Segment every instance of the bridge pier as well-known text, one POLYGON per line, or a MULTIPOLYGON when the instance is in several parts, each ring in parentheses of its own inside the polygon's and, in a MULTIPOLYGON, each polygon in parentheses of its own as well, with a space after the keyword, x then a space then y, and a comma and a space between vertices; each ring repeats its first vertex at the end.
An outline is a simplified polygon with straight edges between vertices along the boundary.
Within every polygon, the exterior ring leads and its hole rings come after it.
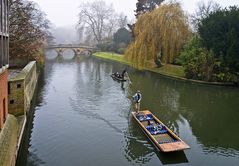
POLYGON ((79 48, 78 48, 71 49, 74 51, 75 55, 75 56, 80 55, 81 55, 82 51, 83 50, 79 48))
POLYGON ((56 50, 57 54, 57 56, 63 56, 63 53, 65 49, 59 48, 54 49, 56 50))

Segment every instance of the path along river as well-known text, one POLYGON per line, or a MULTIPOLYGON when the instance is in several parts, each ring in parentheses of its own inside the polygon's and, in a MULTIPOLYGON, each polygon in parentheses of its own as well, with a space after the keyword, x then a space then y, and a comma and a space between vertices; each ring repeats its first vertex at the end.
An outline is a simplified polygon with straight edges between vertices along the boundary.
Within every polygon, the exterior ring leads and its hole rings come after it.
POLYGON ((235 88, 200 85, 166 78, 150 72, 138 71, 128 67, 128 71, 132 82, 123 84, 113 81, 109 75, 113 72, 123 70, 125 66, 121 64, 90 57, 80 57, 73 59, 55 58, 50 54, 46 63, 40 79, 35 101, 32 107, 32 114, 29 119, 27 130, 22 146, 17 165, 22 166, 42 165, 47 166, 111 166, 146 165, 155 166, 171 164, 171 165, 213 166, 239 166, 239 89, 235 88), (143 96, 141 108, 150 110, 162 121, 192 147, 180 153, 166 154, 158 152, 148 140, 130 114, 132 110, 131 97, 137 89, 141 90, 143 96))

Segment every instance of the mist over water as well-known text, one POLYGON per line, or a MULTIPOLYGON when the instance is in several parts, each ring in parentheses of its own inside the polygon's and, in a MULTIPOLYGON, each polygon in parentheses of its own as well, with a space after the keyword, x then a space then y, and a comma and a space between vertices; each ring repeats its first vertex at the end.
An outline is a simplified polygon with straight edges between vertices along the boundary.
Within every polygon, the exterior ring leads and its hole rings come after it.
POLYGON ((72 25, 70 26, 54 27, 51 29, 52 34, 54 37, 54 38, 53 42, 57 44, 78 44, 83 41, 83 35, 77 30, 76 25, 72 25))

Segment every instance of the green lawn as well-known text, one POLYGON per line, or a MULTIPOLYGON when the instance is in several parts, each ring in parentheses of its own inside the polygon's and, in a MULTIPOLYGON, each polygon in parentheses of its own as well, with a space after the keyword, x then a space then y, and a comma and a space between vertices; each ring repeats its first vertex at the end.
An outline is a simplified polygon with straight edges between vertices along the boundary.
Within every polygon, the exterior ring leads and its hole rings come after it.
POLYGON ((185 77, 184 68, 182 66, 167 64, 163 65, 162 67, 158 68, 147 68, 147 70, 148 70, 159 73, 165 75, 171 76, 182 77, 184 78, 185 77))
MULTIPOLYGON (((178 77, 185 78, 184 68, 181 66, 174 65, 168 64, 166 64, 159 68, 150 67, 146 67, 145 70, 146 70, 158 73, 164 75, 178 77)), ((111 60, 120 62, 126 64, 130 65, 131 63, 127 61, 123 58, 123 55, 114 53, 104 52, 97 52, 93 54, 93 55, 97 57, 111 60)))
POLYGON ((123 55, 115 53, 105 52, 97 52, 93 54, 94 56, 102 58, 111 60, 116 61, 130 65, 130 62, 126 61, 123 57, 123 55))

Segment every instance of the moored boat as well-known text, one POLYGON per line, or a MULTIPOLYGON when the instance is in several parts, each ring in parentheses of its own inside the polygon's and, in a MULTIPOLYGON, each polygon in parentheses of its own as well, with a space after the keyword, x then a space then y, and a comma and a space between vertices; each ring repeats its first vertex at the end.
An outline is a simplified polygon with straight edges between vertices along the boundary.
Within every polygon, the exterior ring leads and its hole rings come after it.
POLYGON ((137 115, 136 112, 132 112, 132 114, 135 120, 137 121, 141 128, 149 139, 159 151, 166 152, 170 152, 179 151, 191 148, 173 132, 166 126, 156 117, 149 111, 147 110, 143 111, 140 111, 137 115))

